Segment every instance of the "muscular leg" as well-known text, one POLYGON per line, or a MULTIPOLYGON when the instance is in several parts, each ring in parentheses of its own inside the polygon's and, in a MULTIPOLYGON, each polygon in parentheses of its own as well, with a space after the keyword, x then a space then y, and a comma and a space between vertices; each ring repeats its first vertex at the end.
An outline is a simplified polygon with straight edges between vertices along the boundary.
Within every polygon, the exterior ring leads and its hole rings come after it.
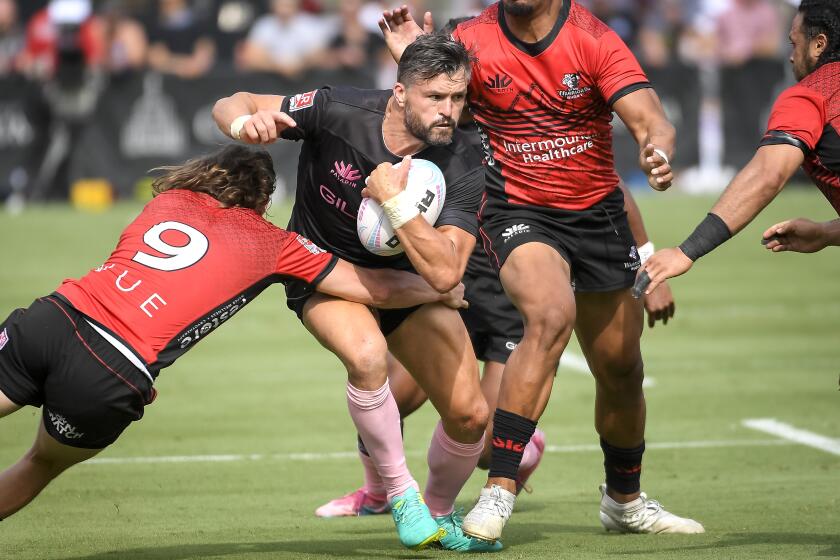
POLYGON ((488 415, 488 409, 480 390, 477 365, 471 343, 460 316, 453 310, 438 304, 427 304, 408 317, 388 338, 389 347, 393 353, 415 378, 441 415, 441 422, 435 430, 428 456, 430 470, 425 497, 430 510, 435 517, 451 514, 456 497, 474 469, 483 446, 483 437, 488 415))
MULTIPOLYGON (((500 278, 507 294, 523 316, 525 329, 523 338, 509 358, 504 370, 496 408, 537 422, 543 412, 549 398, 555 373, 562 353, 570 338, 576 315, 575 299, 571 288, 569 266, 557 251, 545 244, 532 242, 517 247, 510 255, 501 269, 500 278)), ((495 484, 512 493, 516 490, 515 479, 499 476, 491 476, 487 484, 488 488, 495 484)))
POLYGON ((427 304, 409 316, 388 338, 389 349, 413 376, 440 414, 446 433, 456 441, 464 443, 474 443, 480 440, 487 422, 488 410, 480 389, 477 362, 465 327, 457 312, 440 304, 427 304))
MULTIPOLYGON (((643 326, 643 311, 642 302, 631 297, 629 290, 601 293, 581 293, 576 296, 578 312, 576 334, 596 381, 595 426, 598 433, 610 446, 622 449, 640 448, 644 440, 646 406, 642 387, 643 375, 643 363, 640 350, 640 338, 643 326)), ((623 494, 608 487, 608 494, 618 502, 628 502, 638 497, 638 492, 623 494)))
POLYGON ((399 422, 399 412, 387 384, 387 346, 376 319, 368 308, 362 305, 334 298, 317 293, 308 300, 303 312, 304 324, 322 344, 341 360, 348 372, 348 407, 354 423, 384 482, 389 499, 402 494, 410 487, 418 488, 406 465, 399 422))
POLYGON ((10 516, 25 506, 41 492, 52 480, 69 467, 96 455, 102 449, 84 449, 67 446, 59 443, 48 434, 41 421, 34 445, 20 460, 0 474, 0 519, 10 516))

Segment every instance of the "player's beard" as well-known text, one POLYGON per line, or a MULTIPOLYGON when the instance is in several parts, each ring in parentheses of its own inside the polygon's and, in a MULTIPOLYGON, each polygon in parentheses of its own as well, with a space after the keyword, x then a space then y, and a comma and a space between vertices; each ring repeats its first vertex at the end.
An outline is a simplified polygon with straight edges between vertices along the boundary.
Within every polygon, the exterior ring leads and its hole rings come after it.
POLYGON ((531 16, 535 10, 535 6, 526 2, 513 0, 502 0, 504 11, 514 17, 524 17, 531 16))
POLYGON ((413 112, 408 104, 406 104, 405 111, 405 124, 410 133, 428 145, 435 146, 443 146, 451 143, 455 127, 455 122, 451 119, 442 118, 437 120, 428 126, 425 126, 418 115, 413 112))

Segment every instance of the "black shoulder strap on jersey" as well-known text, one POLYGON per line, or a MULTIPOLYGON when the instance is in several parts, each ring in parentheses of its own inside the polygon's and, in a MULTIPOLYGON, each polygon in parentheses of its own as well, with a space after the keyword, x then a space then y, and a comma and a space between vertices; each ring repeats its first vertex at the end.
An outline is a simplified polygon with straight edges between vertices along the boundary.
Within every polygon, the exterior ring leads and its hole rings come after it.
POLYGON ((759 146, 786 144, 791 145, 800 149, 807 156, 811 151, 805 142, 788 132, 776 130, 771 130, 766 133, 760 142, 759 146))

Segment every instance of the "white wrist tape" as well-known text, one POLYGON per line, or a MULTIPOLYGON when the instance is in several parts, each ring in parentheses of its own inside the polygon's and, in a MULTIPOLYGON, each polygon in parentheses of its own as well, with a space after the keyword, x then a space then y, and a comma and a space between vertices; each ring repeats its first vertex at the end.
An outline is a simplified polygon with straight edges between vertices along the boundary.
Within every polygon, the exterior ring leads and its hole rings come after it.
POLYGON ((247 121, 251 119, 252 115, 248 114, 246 115, 242 115, 238 117, 233 120, 230 126, 230 133, 231 137, 237 140, 240 140, 241 131, 247 121))
POLYGON ((668 157, 664 150, 657 148, 653 150, 656 154, 660 155, 665 162, 666 164, 670 164, 669 158, 668 157))
POLYGON ((637 248, 641 264, 643 264, 654 254, 655 250, 653 242, 648 241, 648 242, 637 248))
POLYGON ((392 226, 395 230, 400 228, 409 221, 420 214, 419 210, 412 201, 409 194, 405 191, 399 192, 399 194, 384 202, 381 205, 392 226))

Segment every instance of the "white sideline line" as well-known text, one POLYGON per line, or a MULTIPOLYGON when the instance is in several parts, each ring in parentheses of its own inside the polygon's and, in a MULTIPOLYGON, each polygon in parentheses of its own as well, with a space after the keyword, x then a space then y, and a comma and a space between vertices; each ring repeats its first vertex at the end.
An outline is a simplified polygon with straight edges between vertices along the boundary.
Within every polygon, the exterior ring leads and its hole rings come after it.
MULTIPOLYGON (((564 353, 561 358, 560 363, 561 368, 565 366, 578 373, 591 376, 591 373, 587 363, 584 357, 573 353, 564 353)), ((651 377, 646 377, 643 381, 643 387, 652 387, 656 385, 655 379, 651 377)))
MULTIPOLYGON (((314 461, 356 459, 359 455, 355 450, 346 452, 269 454, 236 454, 139 457, 111 457, 93 458, 81 464, 85 465, 103 465, 212 462, 238 462, 264 460, 295 461, 314 461)), ((683 449, 763 446, 792 445, 788 441, 777 439, 770 440, 736 440, 672 442, 650 443, 646 444, 647 449, 683 449)), ((593 444, 559 446, 549 445, 544 449, 549 453, 601 452, 600 446, 593 444)), ((415 451, 406 453, 407 456, 421 457, 425 452, 415 451)))
POLYGON ((840 455, 840 440, 834 439, 812 432, 796 428, 791 425, 772 418, 766 418, 762 419, 746 419, 742 421, 742 425, 749 428, 774 435, 788 441, 818 449, 834 455, 840 455))

